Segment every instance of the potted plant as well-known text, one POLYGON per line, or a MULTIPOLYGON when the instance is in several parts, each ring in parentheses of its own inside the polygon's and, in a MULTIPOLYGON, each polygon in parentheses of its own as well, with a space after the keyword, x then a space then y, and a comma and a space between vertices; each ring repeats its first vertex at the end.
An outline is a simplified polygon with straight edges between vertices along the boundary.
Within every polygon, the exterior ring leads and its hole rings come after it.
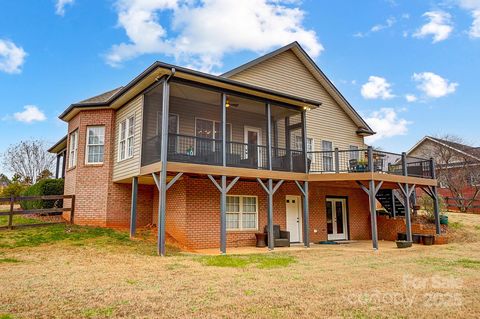
POLYGON ((359 172, 366 172, 368 169, 368 163, 366 159, 359 159, 357 164, 356 171, 359 172))

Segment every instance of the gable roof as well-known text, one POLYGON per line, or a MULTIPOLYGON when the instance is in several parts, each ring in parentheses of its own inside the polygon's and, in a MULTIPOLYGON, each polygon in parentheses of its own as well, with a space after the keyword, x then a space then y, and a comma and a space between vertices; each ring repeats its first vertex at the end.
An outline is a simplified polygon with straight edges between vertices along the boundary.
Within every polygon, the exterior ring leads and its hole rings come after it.
POLYGON ((253 60, 231 70, 221 75, 224 77, 229 78, 243 71, 253 67, 263 62, 289 50, 291 50, 312 74, 316 79, 342 108, 345 112, 359 128, 357 133, 361 134, 370 135, 376 134, 360 115, 356 111, 352 106, 335 86, 318 66, 300 45, 297 41, 296 41, 253 60))
POLYGON ((462 154, 467 155, 479 161, 480 161, 480 147, 474 147, 459 143, 454 142, 439 138, 430 136, 425 136, 410 149, 407 153, 407 155, 411 153, 426 141, 430 141, 437 144, 447 147, 462 154))
POLYGON ((300 108, 315 108, 323 104, 318 101, 289 94, 242 82, 215 75, 210 74, 162 62, 157 61, 141 73, 125 86, 101 94, 77 103, 71 104, 58 118, 67 121, 80 110, 100 108, 117 108, 123 105, 134 95, 140 94, 149 86, 164 77, 174 76, 189 81, 203 83, 207 85, 233 91, 260 97, 293 105, 300 108))

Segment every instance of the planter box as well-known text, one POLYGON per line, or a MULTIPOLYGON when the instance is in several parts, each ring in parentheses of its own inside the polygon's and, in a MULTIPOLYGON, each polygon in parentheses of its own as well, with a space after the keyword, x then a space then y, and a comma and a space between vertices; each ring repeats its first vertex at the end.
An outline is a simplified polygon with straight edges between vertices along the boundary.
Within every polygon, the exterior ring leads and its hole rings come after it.
POLYGON ((404 240, 397 240, 396 242, 397 248, 408 248, 412 246, 412 242, 404 240))

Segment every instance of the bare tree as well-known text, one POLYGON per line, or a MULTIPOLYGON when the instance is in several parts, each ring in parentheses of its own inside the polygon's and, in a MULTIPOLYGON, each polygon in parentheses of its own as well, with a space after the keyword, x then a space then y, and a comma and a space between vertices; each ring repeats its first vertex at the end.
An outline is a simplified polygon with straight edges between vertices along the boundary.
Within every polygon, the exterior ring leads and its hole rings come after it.
POLYGON ((437 179, 451 192, 454 201, 461 212, 467 212, 473 205, 480 195, 480 161, 476 152, 480 155, 480 150, 467 144, 462 138, 452 135, 444 135, 437 138, 446 142, 439 144, 432 144, 432 147, 424 151, 425 155, 434 158, 436 162, 437 179))
POLYGON ((54 165, 55 155, 48 153, 46 143, 40 140, 28 140, 26 141, 20 141, 19 143, 9 146, 3 155, 3 164, 5 168, 19 177, 22 182, 34 184, 45 174, 45 171, 53 171, 54 165))

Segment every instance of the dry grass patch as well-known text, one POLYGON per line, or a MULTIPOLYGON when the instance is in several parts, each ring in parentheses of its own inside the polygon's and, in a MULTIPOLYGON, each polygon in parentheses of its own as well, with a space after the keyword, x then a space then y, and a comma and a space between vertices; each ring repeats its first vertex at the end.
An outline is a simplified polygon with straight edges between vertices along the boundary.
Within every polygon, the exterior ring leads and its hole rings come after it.
MULTIPOLYGON (((267 318, 436 318, 440 317, 459 318, 480 318, 480 242, 463 242, 440 246, 418 246, 404 250, 396 250, 393 242, 380 242, 380 250, 374 253, 369 242, 345 245, 317 246, 304 250, 241 256, 202 256, 177 253, 166 258, 155 256, 155 244, 143 241, 131 241, 126 234, 95 229, 75 230, 75 235, 57 234, 58 230, 42 238, 64 238, 59 240, 35 242, 30 245, 15 245, 18 240, 22 243, 40 229, 31 229, 14 240, 15 232, 0 232, 0 241, 9 244, 0 248, 0 258, 9 258, 21 261, 0 263, 0 313, 10 318, 267 318)), ((479 232, 460 216, 459 220, 470 231, 479 232)), ((476 220, 480 226, 480 215, 476 220)))

